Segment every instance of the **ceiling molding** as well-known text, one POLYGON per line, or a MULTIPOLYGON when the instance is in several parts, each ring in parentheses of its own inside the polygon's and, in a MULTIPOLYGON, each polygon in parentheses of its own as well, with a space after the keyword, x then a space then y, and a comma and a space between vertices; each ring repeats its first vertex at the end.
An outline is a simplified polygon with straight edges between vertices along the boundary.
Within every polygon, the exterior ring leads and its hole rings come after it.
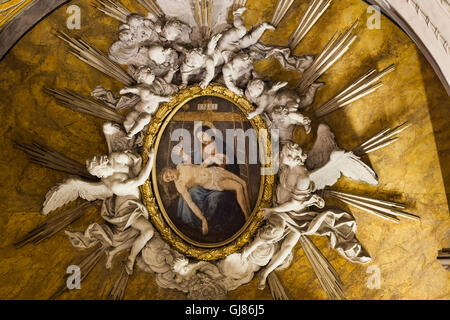
POLYGON ((0 4, 4 7, 4 15, 2 23, 0 26, 0 60, 2 60, 9 51, 24 35, 49 14, 62 5, 70 1, 71 0, 54 0, 36 1, 6 1, 0 4))
POLYGON ((435 1, 423 0, 365 0, 367 3, 378 6, 382 12, 399 25, 416 44, 430 63, 440 79, 450 97, 450 4, 449 0, 439 0, 435 1))

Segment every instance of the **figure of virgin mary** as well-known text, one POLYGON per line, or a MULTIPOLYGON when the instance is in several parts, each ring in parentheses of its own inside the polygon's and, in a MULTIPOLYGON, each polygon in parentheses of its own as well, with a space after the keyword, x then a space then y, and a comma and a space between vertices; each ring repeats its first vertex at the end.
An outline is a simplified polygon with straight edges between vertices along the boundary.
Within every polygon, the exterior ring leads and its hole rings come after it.
MULTIPOLYGON (((245 216, 237 201, 235 193, 230 191, 220 191, 210 190, 200 186, 196 186, 188 189, 192 199, 204 214, 209 224, 209 232, 205 237, 201 233, 201 222, 191 210, 185 200, 180 196, 178 199, 177 213, 176 218, 180 224, 187 226, 191 238, 195 241, 216 243, 228 239, 238 231, 245 223, 245 216)), ((194 138, 201 148, 197 148, 199 152, 194 151, 190 157, 184 157, 189 162, 201 163, 204 167, 218 166, 223 168, 238 176, 240 175, 239 165, 234 161, 229 161, 226 156, 227 145, 218 136, 214 134, 215 129, 211 123, 210 125, 202 125, 194 128, 194 138)))

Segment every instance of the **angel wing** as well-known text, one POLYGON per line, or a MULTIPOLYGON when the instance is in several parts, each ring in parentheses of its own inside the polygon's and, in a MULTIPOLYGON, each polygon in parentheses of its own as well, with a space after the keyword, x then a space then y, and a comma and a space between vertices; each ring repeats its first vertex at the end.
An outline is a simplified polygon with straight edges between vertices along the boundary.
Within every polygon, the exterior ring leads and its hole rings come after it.
POLYGON ((325 165, 329 161, 331 153, 334 151, 340 150, 335 140, 335 137, 329 126, 323 123, 321 123, 318 128, 316 141, 311 149, 307 154, 306 166, 308 170, 313 170, 321 167, 325 165))
POLYGON ((362 181, 374 185, 378 185, 378 177, 372 169, 360 160, 360 158, 351 152, 347 152, 343 150, 331 152, 330 160, 326 165, 310 173, 310 178, 314 185, 314 191, 323 189, 327 186, 331 186, 336 183, 342 174, 356 181, 362 181))
POLYGON ((91 201, 99 199, 103 200, 113 196, 112 191, 107 188, 102 182, 86 182, 79 178, 69 178, 58 184, 46 193, 45 199, 41 213, 45 215, 62 206, 80 197, 86 200, 91 201))

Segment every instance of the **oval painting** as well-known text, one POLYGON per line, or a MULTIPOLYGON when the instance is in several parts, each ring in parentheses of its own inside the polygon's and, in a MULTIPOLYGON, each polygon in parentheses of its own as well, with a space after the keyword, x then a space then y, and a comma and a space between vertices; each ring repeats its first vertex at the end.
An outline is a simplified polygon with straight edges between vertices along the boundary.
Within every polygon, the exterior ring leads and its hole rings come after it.
POLYGON ((206 95, 191 99, 176 107, 168 117, 158 134, 155 145, 156 159, 153 175, 153 183, 159 208, 168 224, 179 236, 192 245, 203 247, 216 247, 225 245, 238 237, 250 222, 256 210, 254 210, 261 196, 263 181, 258 156, 256 132, 240 108, 228 99, 212 95, 206 95))

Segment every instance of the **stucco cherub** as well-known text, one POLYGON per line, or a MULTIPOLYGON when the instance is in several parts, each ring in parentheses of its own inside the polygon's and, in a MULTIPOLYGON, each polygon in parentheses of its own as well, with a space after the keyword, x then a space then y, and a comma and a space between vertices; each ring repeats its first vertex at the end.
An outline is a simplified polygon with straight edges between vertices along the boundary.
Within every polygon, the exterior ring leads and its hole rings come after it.
MULTIPOLYGON (((350 214, 340 211, 329 210, 322 212, 317 212, 310 210, 311 205, 322 209, 325 205, 324 200, 313 192, 335 184, 342 175, 374 185, 378 183, 378 178, 374 171, 351 152, 347 152, 338 148, 334 140, 334 136, 327 125, 321 124, 318 130, 318 136, 313 147, 307 155, 297 143, 289 142, 283 146, 280 157, 280 163, 279 184, 276 191, 276 203, 274 207, 265 209, 265 218, 269 219, 273 217, 277 219, 281 218, 284 224, 285 236, 280 249, 272 258, 270 262, 261 273, 259 288, 264 288, 267 276, 282 264, 299 240, 301 235, 325 235, 330 237, 332 246, 350 260, 357 262, 367 262, 369 258, 355 237, 356 223, 354 219, 350 214), (307 164, 309 156, 311 160, 307 164)), ((244 250, 243 256, 246 257, 261 243, 255 242, 244 250)))
MULTIPOLYGON (((185 51, 185 58, 181 66, 180 70, 182 82, 180 88, 185 88, 193 77, 197 78, 200 82, 199 84, 201 88, 206 88, 209 84, 215 77, 215 65, 213 57, 209 54, 210 50, 205 53, 202 48, 197 48, 185 51)), ((214 38, 210 41, 216 41, 218 38, 214 38)), ((215 45, 214 43, 210 45, 215 45)))
POLYGON ((158 44, 154 44, 148 48, 148 53, 149 61, 148 65, 152 70, 156 77, 164 79, 167 83, 172 83, 175 73, 179 70, 180 66, 180 60, 177 51, 170 47, 165 47, 158 44))
POLYGON ((313 103, 317 90, 323 86, 323 83, 313 83, 308 89, 304 95, 298 94, 295 90, 283 88, 289 83, 285 82, 278 82, 271 86, 270 86, 261 79, 254 79, 249 82, 245 91, 245 94, 248 100, 258 107, 248 115, 248 119, 250 119, 265 112, 270 114, 274 107, 278 105, 283 105, 291 112, 296 112, 297 110, 305 108, 313 103))
POLYGON ((220 34, 220 37, 217 42, 217 46, 214 46, 214 52, 213 53, 216 67, 224 63, 228 62, 230 56, 234 53, 236 53, 244 49, 248 48, 257 43, 266 30, 274 30, 275 27, 266 22, 261 23, 250 30, 247 29, 241 15, 247 8, 243 7, 233 11, 233 22, 231 26, 220 34))
POLYGON ((131 93, 139 96, 140 100, 127 115, 123 124, 127 132, 128 138, 130 138, 141 131, 151 120, 152 115, 156 112, 161 102, 169 102, 172 96, 178 91, 178 87, 168 83, 164 80, 160 78, 156 78, 155 75, 151 69, 144 67, 138 71, 137 79, 140 84, 134 87, 128 87, 121 90, 120 95, 131 93))
POLYGON ((88 172, 94 176, 100 178, 100 182, 89 182, 77 177, 68 178, 50 190, 47 194, 42 210, 45 215, 58 208, 80 197, 89 201, 98 200, 111 200, 103 203, 102 216, 113 228, 115 232, 108 226, 104 228, 95 223, 88 227, 84 234, 66 231, 73 244, 82 248, 86 248, 99 241, 109 248, 108 254, 107 267, 111 264, 112 257, 119 251, 132 247, 125 264, 126 271, 130 274, 132 273, 136 257, 152 237, 154 233, 154 229, 148 219, 148 212, 141 202, 139 188, 149 177, 153 164, 154 153, 146 151, 148 156, 148 162, 143 166, 140 157, 130 152, 112 152, 108 155, 96 156, 86 161, 88 172), (126 240, 122 238, 118 241, 114 236, 119 232, 125 235, 130 227, 138 234, 126 240), (104 207, 109 204, 115 208, 110 211, 104 207))

